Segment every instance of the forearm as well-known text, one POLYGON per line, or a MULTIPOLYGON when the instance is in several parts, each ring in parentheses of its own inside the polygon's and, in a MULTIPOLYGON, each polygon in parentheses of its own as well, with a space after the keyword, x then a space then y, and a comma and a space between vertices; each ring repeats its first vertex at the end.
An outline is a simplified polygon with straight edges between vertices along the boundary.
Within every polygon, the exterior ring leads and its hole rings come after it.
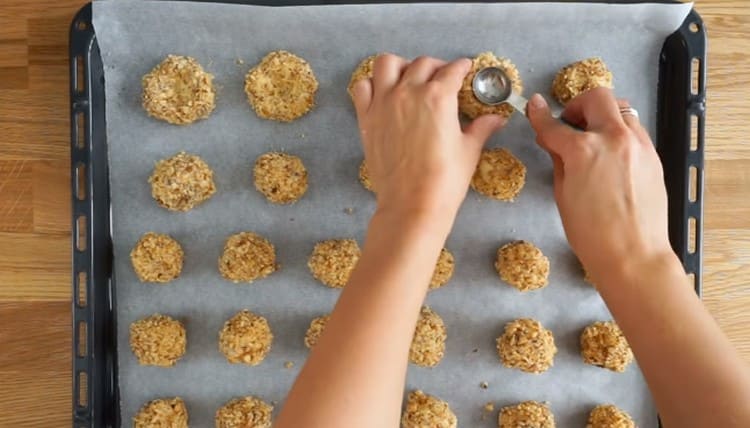
POLYGON ((670 253, 650 258, 642 262, 625 263, 621 269, 614 269, 596 279, 600 292, 628 340, 648 383, 665 427, 750 427, 750 372, 748 366, 743 362, 694 293, 676 256, 670 253))
POLYGON ((292 390, 277 423, 277 427, 374 427, 397 426, 399 417, 409 349, 420 307, 425 296, 432 271, 451 225, 449 220, 418 215, 402 216, 387 212, 378 212, 371 221, 362 255, 327 324, 325 332, 311 354, 292 390))

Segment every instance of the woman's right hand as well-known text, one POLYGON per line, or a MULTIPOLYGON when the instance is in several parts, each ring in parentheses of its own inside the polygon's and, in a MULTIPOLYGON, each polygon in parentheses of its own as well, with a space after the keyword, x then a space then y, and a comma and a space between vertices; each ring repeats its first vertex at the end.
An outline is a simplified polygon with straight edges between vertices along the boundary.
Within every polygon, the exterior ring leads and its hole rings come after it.
POLYGON ((544 98, 537 93, 529 100, 528 117, 537 135, 537 141, 552 157, 554 168, 554 193, 567 237, 572 248, 595 282, 604 275, 624 269, 627 263, 647 262, 663 256, 674 257, 668 238, 667 199, 661 164, 650 137, 634 115, 622 116, 619 109, 627 106, 627 102, 616 100, 611 90, 606 88, 597 88, 584 93, 570 102, 563 113, 565 120, 580 127, 583 131, 575 129, 553 117, 544 98))

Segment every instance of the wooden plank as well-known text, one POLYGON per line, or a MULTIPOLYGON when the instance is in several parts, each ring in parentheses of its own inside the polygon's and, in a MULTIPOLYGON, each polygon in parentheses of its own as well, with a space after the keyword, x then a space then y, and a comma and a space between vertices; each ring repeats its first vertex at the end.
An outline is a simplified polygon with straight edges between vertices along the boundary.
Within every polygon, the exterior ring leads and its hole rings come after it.
POLYGON ((32 162, 21 161, 0 161, 0 232, 33 232, 33 197, 32 162))
POLYGON ((29 62, 27 45, 26 40, 0 40, 0 67, 26 67, 29 62))
POLYGON ((61 161, 37 161, 33 163, 33 228, 36 233, 62 233, 67 235, 71 229, 71 196, 70 173, 70 164, 68 160, 61 161))
POLYGON ((0 90, 9 89, 26 89, 28 86, 28 71, 27 67, 24 66, 20 67, 0 67, 0 90))
POLYGON ((705 270, 704 281, 705 285, 703 299, 706 305, 721 327, 746 360, 750 363, 750 340, 748 340, 750 321, 750 284, 750 230, 746 229, 716 229, 706 231, 704 243, 705 270))
POLYGON ((7 233, 0 233, 0 282, 0 302, 40 300, 69 301, 71 296, 70 238, 68 234, 7 233))
POLYGON ((704 227, 708 229, 750 229, 750 159, 745 160, 707 160, 706 165, 705 184, 704 227))
MULTIPOLYGON (((67 124, 42 121, 31 119, 20 121, 10 121, 0 118, 0 128, 3 132, 3 137, 0 141, 0 159, 5 160, 59 160, 69 158, 70 148, 70 130, 67 124)), ((2 73, 0 68, 0 78, 2 73)))
MULTIPOLYGON (((38 372, 22 371, 5 371, 0 368, 0 421, 0 427, 27 428, 53 428, 70 427, 72 422, 72 403, 71 399, 72 381, 72 373, 68 370, 63 370, 61 366, 58 370, 47 370, 38 372)), ((57 352, 50 349, 38 349, 39 352, 57 352)))
POLYGON ((35 302, 0 302, 0 341, 3 345, 3 351, 0 355, 0 370, 7 372, 12 371, 32 373, 52 369, 63 370, 70 367, 71 362, 72 336, 71 303, 67 301, 37 301, 35 302), (42 349, 54 350, 54 352, 41 352, 42 349))
POLYGON ((47 123, 53 122, 67 126, 69 122, 69 110, 68 106, 69 96, 68 92, 59 87, 53 91, 35 90, 11 90, 0 91, 0 117, 5 121, 26 122, 32 119, 35 121, 43 121, 47 123))

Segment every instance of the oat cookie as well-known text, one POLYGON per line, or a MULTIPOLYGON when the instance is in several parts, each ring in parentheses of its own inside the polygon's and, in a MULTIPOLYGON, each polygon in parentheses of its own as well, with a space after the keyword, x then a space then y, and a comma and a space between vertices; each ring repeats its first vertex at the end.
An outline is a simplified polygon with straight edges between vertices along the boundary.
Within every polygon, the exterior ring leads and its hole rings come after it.
POLYGON ((374 189, 370 178, 369 171, 366 164, 365 160, 363 160, 359 168, 359 180, 363 187, 367 190, 374 192, 374 189))
POLYGON ((541 373, 552 367, 554 356, 557 351, 552 333, 542 326, 540 322, 527 318, 516 320, 506 324, 504 332, 497 340, 497 348, 499 356, 505 367, 515 368, 528 373, 541 373))
POLYGON ((531 243, 526 241, 515 241, 504 245, 498 249, 495 267, 501 279, 511 285, 515 287, 522 292, 541 288, 547 285, 550 268, 549 259, 535 246, 531 243))
POLYGON ((171 367, 186 353, 186 330, 181 322, 165 315, 155 314, 134 322, 130 325, 129 332, 130 336, 129 340, 131 349, 141 365, 150 365, 164 367, 171 367))
POLYGON ((445 342, 447 338, 447 332, 443 321, 441 317, 427 306, 423 306, 419 316, 410 348, 409 353, 409 360, 416 365, 426 367, 435 367, 442 359, 445 352, 445 342))
POLYGON ((492 148, 483 150, 471 181, 471 187, 476 191, 481 194, 491 198, 503 201, 513 201, 516 196, 520 193, 525 183, 526 169, 525 165, 508 150, 503 148, 492 148))
POLYGON ((592 410, 587 423, 586 428, 636 428, 636 424, 627 413, 613 405, 599 405, 592 410))
POLYGON ((155 399, 143 405, 133 419, 133 428, 188 428, 188 412, 184 401, 179 397, 169 398, 155 399))
POLYGON ((218 266, 221 275, 226 279, 235 283, 244 282, 250 283, 257 279, 261 279, 269 275, 278 269, 276 262, 275 248, 268 240, 252 232, 241 232, 228 237, 225 243, 223 253, 219 259, 218 266))
POLYGON ((357 242, 353 239, 331 239, 316 244, 308 261, 308 266, 313 276, 321 282, 326 285, 333 288, 343 288, 346 284, 351 274, 359 259, 361 252, 357 242))
POLYGON ((131 262, 135 272, 141 282, 145 282, 166 283, 180 276, 184 258, 184 253, 180 245, 176 240, 165 234, 160 234, 152 232, 148 232, 141 237, 133 249, 130 254, 131 262))
POLYGON ((516 93, 521 94, 523 90, 523 84, 516 66, 508 59, 496 56, 491 52, 485 52, 480 54, 472 60, 472 66, 470 71, 464 79, 463 83, 458 95, 458 99, 459 111, 469 118, 473 119, 485 114, 496 114, 507 119, 514 112, 514 108, 510 104, 504 103, 497 105, 487 105, 480 102, 474 95, 472 88, 472 81, 476 73, 480 70, 487 67, 496 67, 502 69, 508 76, 511 80, 513 89, 516 93))
POLYGON ((270 327, 266 319, 247 310, 242 310, 226 321, 219 335, 219 349, 230 363, 241 363, 254 366, 262 362, 271 348, 273 337, 270 327))
POLYGON ((355 83, 360 80, 368 78, 372 78, 373 74, 373 68, 375 59, 378 55, 372 55, 362 60, 355 69, 352 74, 348 85, 347 90, 350 96, 353 97, 352 89, 355 83))
POLYGON ((245 77, 245 92, 250 104, 260 118, 285 122, 289 122, 302 116, 313 108, 315 96, 318 87, 318 83, 312 69, 307 61, 287 51, 282 50, 271 52, 264 57, 259 64, 250 70, 245 77))
POLYGON ((429 285, 429 289, 434 289, 439 288, 446 284, 451 278, 453 274, 455 264, 454 257, 450 251, 446 248, 443 248, 439 257, 429 285))
POLYGON ((171 157, 158 161, 148 181, 151 185, 152 197, 163 207, 172 211, 187 211, 209 199, 216 191, 213 176, 213 172, 210 168, 199 156, 181 152, 171 157))
POLYGON ((142 78, 142 105, 148 115, 172 124, 182 125, 189 124, 197 120, 207 118, 215 107, 215 90, 213 84, 213 75, 206 72, 194 58, 184 56, 168 55, 165 59, 142 78))
POLYGON ((601 58, 595 57, 586 59, 567 65, 560 70, 555 77, 552 84, 552 96, 564 105, 579 95, 591 89, 602 87, 613 88, 613 75, 601 58))
POLYGON ((314 318, 311 322, 304 339, 304 344, 308 349, 312 349, 317 343, 326 325, 330 318, 330 315, 325 315, 323 316, 314 318))
POLYGON ((595 322, 584 329, 580 337, 581 351, 582 356, 585 363, 594 365, 618 372, 623 372, 632 361, 634 356, 630 347, 624 335, 617 324, 612 321, 607 322, 595 322))
POLYGON ((555 428, 555 424, 554 417, 547 403, 542 403, 534 401, 525 401, 516 405, 504 407, 500 411, 498 419, 498 428, 555 428))
POLYGON ((217 410, 215 417, 215 428, 271 428, 272 424, 272 415, 273 407, 262 400, 251 396, 232 399, 217 410))
POLYGON ((434 396, 426 394, 419 390, 410 393, 407 400, 406 406, 402 415, 401 428, 457 428, 457 418, 446 402, 434 396))
POLYGON ((284 153, 271 152, 262 155, 256 159, 253 171, 255 188, 271 202, 279 204, 293 203, 303 196, 308 186, 308 175, 302 160, 296 156, 284 153))

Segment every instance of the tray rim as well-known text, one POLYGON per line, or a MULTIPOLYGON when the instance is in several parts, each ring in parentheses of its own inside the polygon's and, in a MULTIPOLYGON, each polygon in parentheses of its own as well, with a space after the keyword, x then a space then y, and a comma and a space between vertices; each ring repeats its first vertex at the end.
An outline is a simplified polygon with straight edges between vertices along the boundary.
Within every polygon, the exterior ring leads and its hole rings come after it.
MULTIPOLYGON (((72 220, 72 288, 73 368, 72 423, 75 428, 120 426, 119 398, 116 353, 115 283, 112 270, 112 246, 108 162, 105 126, 104 75, 95 33, 92 24, 92 4, 88 3, 77 12, 71 23, 69 36, 72 220), (79 274, 86 274, 80 282, 79 274)), ((673 249, 682 262, 687 274, 692 275, 695 292, 700 296, 702 288, 702 261, 706 79, 706 31, 700 15, 693 8, 680 28, 665 39, 659 61, 656 148, 664 167, 669 203, 669 236, 673 249), (697 123, 697 135, 691 135, 691 122, 694 117, 697 123), (697 90, 692 92, 693 76, 697 77, 697 90), (691 65, 695 58, 700 67, 694 72, 691 65), (695 181, 691 182, 691 170, 695 172, 695 181), (690 148, 695 139, 695 149, 690 148), (663 126, 668 119, 670 126, 663 126), (697 31, 691 31, 694 24, 697 31)), ((270 0, 208 0, 213 2, 275 6, 335 4, 408 3, 400 0, 363 1, 353 0, 296 0, 277 2, 270 0)), ((590 3, 627 4, 650 3, 682 3, 676 0, 651 1, 625 0, 618 1, 594 0, 590 3)), ((443 0, 433 1, 437 3, 461 3, 443 0)), ((502 0, 481 0, 480 2, 506 2, 502 0)), ((519 2, 541 2, 545 0, 522 0, 519 2)))

